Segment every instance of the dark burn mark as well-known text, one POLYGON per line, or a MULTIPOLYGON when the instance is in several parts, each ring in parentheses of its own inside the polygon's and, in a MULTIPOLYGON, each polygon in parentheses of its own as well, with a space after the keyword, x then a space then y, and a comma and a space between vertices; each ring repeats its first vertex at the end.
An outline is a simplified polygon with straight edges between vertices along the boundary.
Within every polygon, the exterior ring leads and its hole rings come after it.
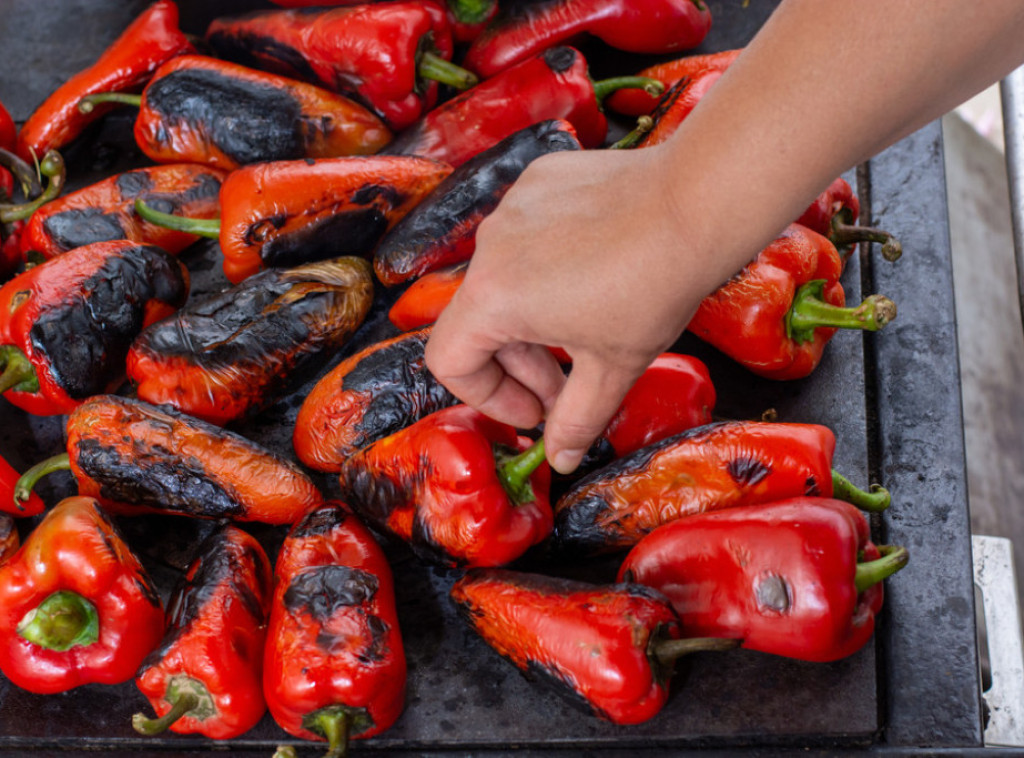
POLYGON ((818 481, 814 475, 809 475, 805 482, 805 489, 804 494, 807 496, 820 496, 822 493, 818 481))
POLYGON ((556 669, 548 666, 541 662, 530 659, 525 669, 520 668, 522 675, 529 681, 539 687, 549 691, 555 693, 575 709, 584 713, 600 718, 609 719, 607 715, 592 703, 573 686, 571 678, 564 675, 556 669))
POLYGON ((379 582, 376 576, 369 572, 347 566, 327 565, 304 569, 291 580, 283 596, 284 607, 295 615, 306 611, 319 624, 325 624, 338 608, 360 606, 372 601, 379 588, 379 582))
POLYGON ((96 242, 112 240, 125 239, 126 234, 116 213, 106 213, 102 208, 90 207, 79 209, 71 209, 59 212, 44 218, 43 227, 46 234, 61 251, 67 251, 96 242))
POLYGON ((315 644, 321 649, 331 654, 337 654, 347 649, 363 664, 370 665, 384 660, 388 651, 387 638, 390 627, 384 620, 375 615, 365 613, 362 609, 358 609, 357 614, 364 627, 365 636, 359 637, 358 642, 348 635, 339 636, 321 628, 315 639, 315 644))
POLYGON ((578 53, 573 48, 563 46, 548 49, 543 55, 543 59, 551 71, 557 74, 564 73, 573 67, 578 53))
POLYGON ((165 192, 144 192, 140 195, 148 205, 161 212, 168 213, 174 213, 194 202, 218 197, 221 184, 220 178, 210 174, 199 174, 189 187, 181 191, 165 192))
POLYGON ((263 264, 269 267, 287 267, 342 256, 367 256, 372 253, 388 226, 387 209, 373 206, 327 214, 292 231, 273 236, 259 249, 263 264))
MULTIPOLYGON (((207 41, 219 57, 256 69, 270 71, 306 81, 323 85, 329 84, 318 78, 315 71, 300 51, 271 37, 255 33, 229 24, 227 28, 218 29, 207 36, 207 41)), ((248 16, 243 16, 235 20, 242 21, 248 16)))
POLYGON ((374 184, 370 184, 360 188, 353 193, 351 199, 355 205, 368 205, 375 204, 393 208, 402 204, 406 197, 394 186, 374 184))
POLYGON ((260 219, 249 226, 245 231, 243 235, 243 240, 246 245, 250 246, 259 244, 265 242, 266 238, 275 231, 281 229, 288 220, 288 215, 284 213, 280 213, 260 219))
POLYGON ((726 468, 730 476, 738 485, 747 487, 755 485, 771 473, 771 468, 763 461, 750 457, 738 457, 729 461, 726 468))
POLYGON ((354 508, 360 517, 379 530, 388 532, 387 523, 393 509, 404 506, 408 496, 406 491, 387 477, 375 476, 354 458, 343 466, 341 481, 342 498, 354 508))
POLYGON ((418 508, 413 519, 412 533, 409 540, 411 547, 416 555, 423 560, 433 564, 453 568, 465 567, 467 558, 453 555, 434 539, 429 524, 424 520, 422 511, 418 508))
POLYGON ((145 170, 138 170, 134 171, 129 171, 121 174, 115 179, 115 183, 120 193, 122 200, 130 200, 136 198, 143 192, 152 188, 153 182, 149 172, 145 170))
POLYGON ((292 530, 289 536, 293 539, 304 539, 328 534, 343 526, 350 516, 338 504, 328 503, 306 514, 292 530))
POLYGON ((601 526, 605 514, 612 510, 605 499, 596 494, 592 494, 574 501, 568 507, 560 508, 555 515, 552 537, 553 543, 560 553, 580 555, 590 554, 601 551, 607 547, 609 536, 601 526))

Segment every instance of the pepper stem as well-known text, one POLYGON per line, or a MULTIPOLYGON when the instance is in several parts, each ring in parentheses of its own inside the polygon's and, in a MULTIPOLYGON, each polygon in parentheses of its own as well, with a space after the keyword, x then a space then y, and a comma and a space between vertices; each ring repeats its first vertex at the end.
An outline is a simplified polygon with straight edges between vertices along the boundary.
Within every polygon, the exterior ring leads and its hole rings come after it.
POLYGON ((858 306, 851 308, 834 306, 822 300, 825 279, 808 281, 798 289, 786 317, 786 331, 788 337, 798 343, 813 340, 815 328, 830 327, 878 331, 896 317, 896 304, 883 295, 871 295, 858 306))
POLYGON ((38 378, 34 368, 24 352, 12 345, 1 345, 0 350, 0 366, 3 370, 0 374, 0 393, 12 390, 30 392, 37 392, 39 388, 38 378))
POLYGON ((138 94, 111 92, 105 93, 98 93, 86 96, 79 100, 78 104, 78 108, 80 112, 87 114, 91 113, 97 105, 111 103, 127 105, 137 107, 141 106, 142 96, 138 94))
POLYGON ((654 126, 654 119, 648 115, 644 115, 637 118, 637 123, 633 130, 607 148, 610 149, 627 149, 635 147, 640 141, 654 126))
POLYGON ((70 456, 66 453, 62 453, 37 463, 24 472, 18 479, 13 490, 13 496, 15 504, 19 509, 23 509, 23 505, 30 497, 33 489, 40 479, 52 473, 70 469, 70 456))
POLYGON ((854 583, 858 593, 862 592, 873 585, 878 583, 900 570, 906 565, 909 559, 909 554, 907 548, 901 546, 879 545, 877 547, 882 557, 871 561, 856 564, 854 583))
POLYGON ((661 665, 668 667, 672 666, 680 657, 697 652, 710 651, 725 651, 738 648, 743 640, 731 638, 719 638, 707 637, 701 638, 659 639, 653 644, 653 650, 651 651, 661 665))
POLYGON ((881 253, 884 259, 891 262, 898 260, 902 254, 902 245, 892 234, 877 228, 857 225, 849 223, 849 216, 843 212, 833 216, 829 238, 836 247, 843 247, 864 241, 882 244, 881 253))
POLYGON ((877 484, 872 484, 869 491, 865 491, 857 487, 834 469, 832 475, 833 493, 834 497, 854 505, 859 509, 871 512, 881 512, 887 509, 891 504, 891 495, 886 489, 877 484))
POLYGON ((17 625, 16 631, 21 637, 38 646, 59 652, 64 652, 75 646, 89 646, 99 639, 99 616, 94 603, 74 591, 62 590, 51 594, 36 607, 28 612, 17 625))
POLYGON ((489 17, 496 4, 496 0, 446 0, 446 5, 456 19, 462 24, 474 24, 481 23, 489 17))
POLYGON ((39 165, 39 170, 42 175, 48 178, 47 188, 34 200, 21 204, 0 206, 0 223, 9 223, 28 218, 41 206, 59 196, 64 187, 66 175, 65 163, 60 153, 54 150, 49 150, 39 165))
POLYGON ((478 83, 479 79, 474 73, 443 58, 430 51, 425 51, 420 54, 417 72, 420 78, 439 82, 461 91, 469 88, 478 83))
POLYGON ((544 439, 542 437, 525 451, 511 457, 504 457, 496 452, 497 471, 499 479, 513 504, 522 505, 534 501, 536 497, 530 482, 530 476, 544 461, 546 457, 544 439))
POLYGON ((323 758, 346 758, 351 726, 351 719, 347 711, 341 708, 322 708, 314 714, 309 725, 304 724, 305 728, 315 727, 315 731, 323 735, 328 741, 328 752, 324 754, 323 758))
POLYGON ((184 217, 158 211, 147 205, 141 198, 136 198, 134 205, 136 213, 146 221, 162 227, 213 239, 218 239, 222 222, 218 219, 199 219, 184 217))
POLYGON ((603 103, 604 99, 612 93, 618 90, 631 88, 642 89, 654 97, 659 97, 665 90, 664 83, 654 78, 637 76, 622 76, 609 78, 592 82, 597 103, 603 103))
POLYGON ((163 732, 178 720, 198 705, 200 699, 193 693, 184 693, 171 702, 172 708, 163 716, 156 718, 150 718, 141 712, 133 714, 132 725, 136 732, 149 736, 157 735, 163 732))
POLYGON ((5 149, 0 149, 0 164, 9 170, 19 181, 22 191, 26 198, 34 200, 42 191, 35 165, 30 165, 15 154, 5 149))

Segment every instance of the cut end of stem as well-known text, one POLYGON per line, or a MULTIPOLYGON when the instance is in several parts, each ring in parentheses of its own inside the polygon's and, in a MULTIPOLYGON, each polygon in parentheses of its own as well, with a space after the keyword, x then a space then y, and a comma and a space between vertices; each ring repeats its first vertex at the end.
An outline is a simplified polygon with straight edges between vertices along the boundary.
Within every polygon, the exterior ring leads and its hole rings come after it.
POLYGON ((97 105, 106 104, 120 104, 138 107, 141 105, 142 95, 125 93, 109 92, 89 95, 79 100, 78 105, 79 111, 84 114, 92 114, 97 105))
POLYGON ((53 593, 25 615, 18 624, 16 631, 23 639, 48 650, 63 652, 77 646, 89 646, 99 640, 99 614, 94 604, 78 593, 66 590, 53 593))

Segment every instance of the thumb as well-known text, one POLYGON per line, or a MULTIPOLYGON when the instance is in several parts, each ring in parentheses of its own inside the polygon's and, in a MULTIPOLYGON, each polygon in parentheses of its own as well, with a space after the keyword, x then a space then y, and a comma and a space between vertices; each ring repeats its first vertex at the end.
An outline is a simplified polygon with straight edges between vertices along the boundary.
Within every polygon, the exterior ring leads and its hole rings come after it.
POLYGON ((548 459, 554 469, 564 474, 570 473, 578 466, 589 447, 606 428, 626 394, 642 370, 634 372, 621 366, 611 366, 592 357, 575 358, 572 369, 545 421, 544 438, 548 459))

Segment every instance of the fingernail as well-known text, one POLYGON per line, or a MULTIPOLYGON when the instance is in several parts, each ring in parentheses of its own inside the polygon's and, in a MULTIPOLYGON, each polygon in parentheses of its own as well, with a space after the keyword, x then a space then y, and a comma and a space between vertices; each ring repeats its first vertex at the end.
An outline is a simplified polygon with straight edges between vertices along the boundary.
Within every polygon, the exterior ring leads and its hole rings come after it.
POLYGON ((579 465, 582 460, 585 451, 574 449, 559 450, 555 455, 552 465, 555 470, 564 475, 571 474, 579 465))

